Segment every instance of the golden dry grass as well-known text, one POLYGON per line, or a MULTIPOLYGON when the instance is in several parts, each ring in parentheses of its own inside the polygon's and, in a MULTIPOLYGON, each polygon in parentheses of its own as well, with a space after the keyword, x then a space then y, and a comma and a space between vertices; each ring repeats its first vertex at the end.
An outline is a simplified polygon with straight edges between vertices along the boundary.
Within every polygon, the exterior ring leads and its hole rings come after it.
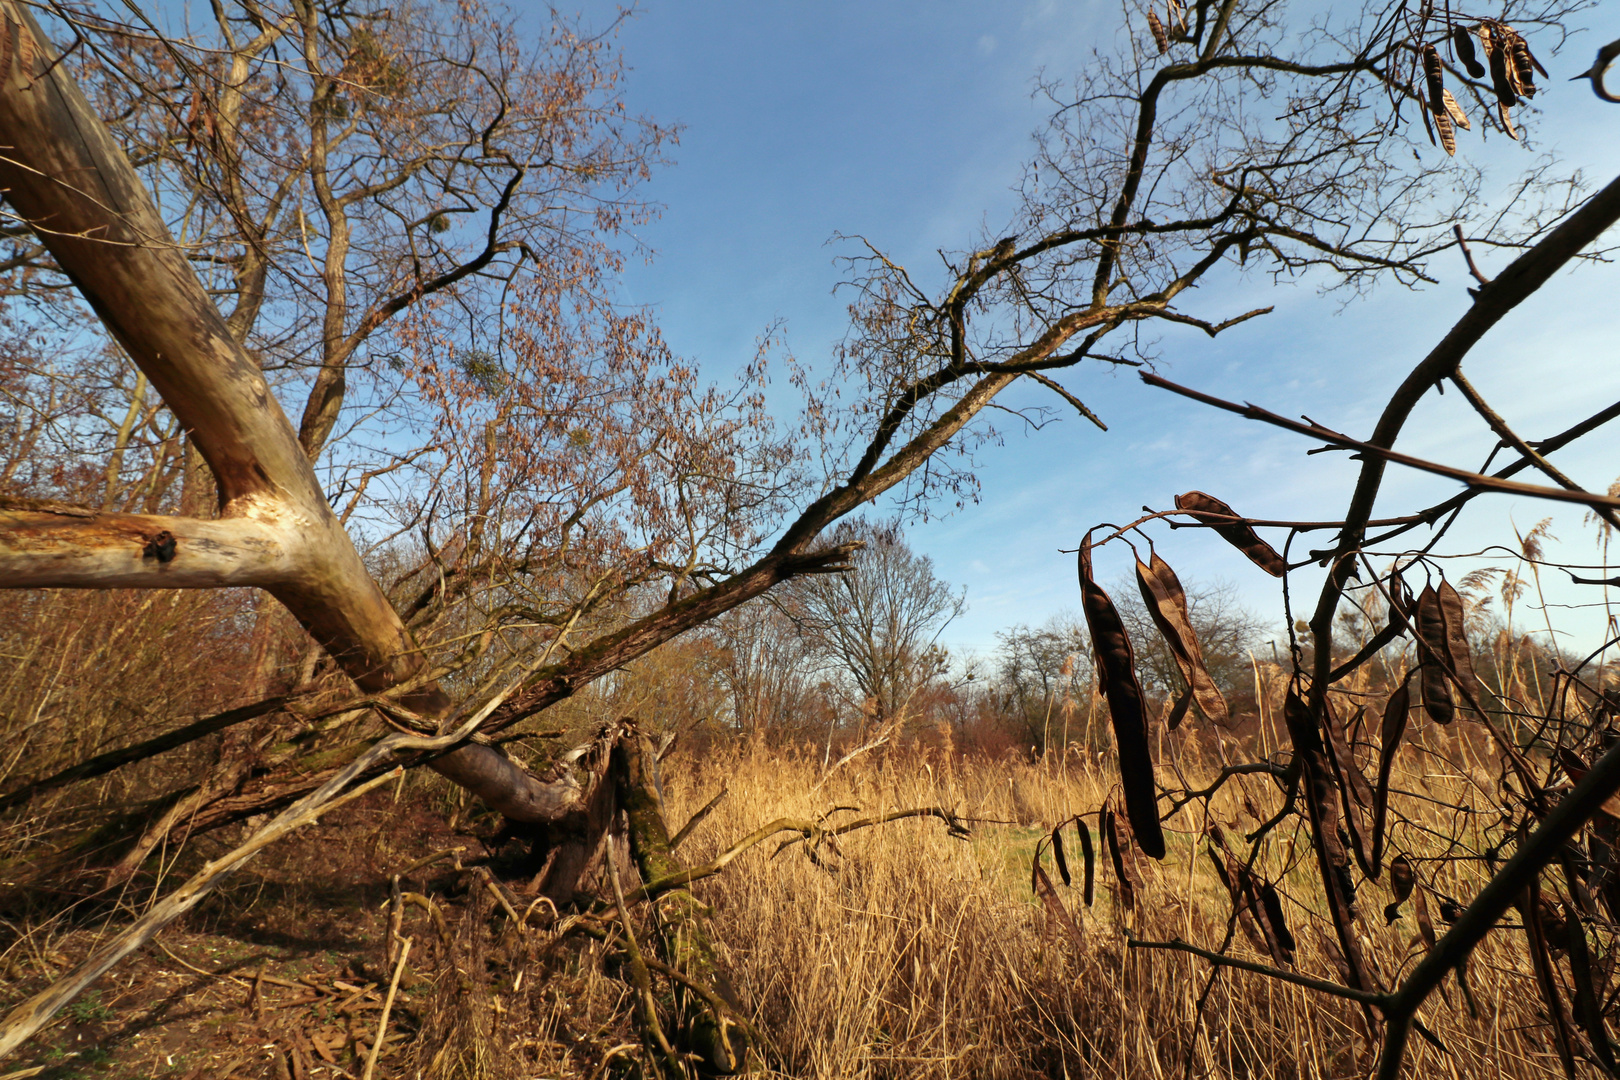
MULTIPOLYGON (((935 819, 903 821, 844 836, 820 869, 794 847, 772 858, 773 844, 758 847, 696 890, 715 910, 714 931, 738 988, 776 1041, 786 1075, 823 1077, 950 1077, 1105 1076, 1159 1078, 1184 1075, 1190 1048, 1194 1076, 1291 1077, 1368 1076, 1375 1056, 1357 1006, 1254 974, 1226 970, 1217 978, 1195 1038, 1194 1007, 1209 978, 1209 964, 1193 956, 1125 948, 1122 922, 1146 940, 1180 939, 1218 949, 1226 932, 1231 902, 1194 837, 1203 820, 1187 810, 1168 822, 1171 851, 1161 864, 1148 864, 1134 913, 1121 911, 1111 872, 1101 871, 1095 906, 1080 904, 1079 858, 1069 832, 1075 887, 1057 888, 1082 928, 1083 943, 1072 942, 1030 893, 1030 863, 1037 841, 1055 823, 1100 805, 1111 779, 1071 759, 1069 772, 1001 761, 952 765, 911 755, 853 763, 821 786, 817 755, 755 745, 668 769, 669 817, 677 824, 728 782, 731 794, 681 854, 694 863, 776 816, 811 817, 841 805, 872 811, 937 803, 967 816, 1015 822, 1021 809, 1039 814, 1038 825, 977 823, 970 841, 952 839, 935 819)), ((1450 1051, 1413 1039, 1408 1075, 1529 1077, 1560 1072, 1519 934, 1495 933, 1473 959, 1469 981, 1480 1015, 1471 1017, 1454 983, 1420 1014, 1450 1051)), ((1288 826, 1255 866, 1278 885, 1299 947, 1296 971, 1336 981, 1331 936, 1304 831, 1288 826)), ((1392 899, 1381 885, 1364 884, 1358 901, 1370 949, 1385 977, 1409 968, 1421 951, 1409 902, 1403 918, 1384 928, 1381 909, 1392 899)), ((1236 781, 1215 800, 1215 816, 1243 830, 1256 825, 1241 808, 1243 793, 1262 814, 1281 806, 1281 794, 1268 778, 1236 781)), ((1468 804, 1463 781, 1406 774, 1405 781, 1444 802, 1468 804)), ((1394 841, 1414 856, 1440 854, 1438 841, 1410 825, 1394 841)), ((1440 875, 1433 887, 1466 900, 1481 884, 1440 875)), ((1270 964, 1239 932, 1232 954, 1270 964)), ((1435 809, 1433 824, 1450 834, 1454 812, 1435 809)))

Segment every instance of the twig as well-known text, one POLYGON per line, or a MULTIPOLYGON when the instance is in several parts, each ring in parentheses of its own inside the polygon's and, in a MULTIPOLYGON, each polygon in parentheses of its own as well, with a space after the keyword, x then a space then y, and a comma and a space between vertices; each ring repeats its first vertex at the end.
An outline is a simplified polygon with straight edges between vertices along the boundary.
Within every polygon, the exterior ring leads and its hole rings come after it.
POLYGON ((457 854, 466 850, 465 846, 458 846, 440 850, 429 855, 419 858, 397 872, 396 877, 402 878, 447 856, 457 854))
POLYGON ((1085 418, 1104 431, 1108 430, 1107 425, 1081 401, 1075 396, 1053 380, 1035 371, 1026 372, 1027 377, 1032 378, 1061 396, 1085 418))
POLYGON ((1461 223, 1454 223, 1453 229, 1460 249, 1465 259, 1469 271, 1480 284, 1485 285, 1491 284, 1491 279, 1485 276, 1476 265, 1470 248, 1464 236, 1461 223))
POLYGON ((386 998, 383 1005, 376 1037, 370 1051, 361 1080, 371 1080, 379 1054, 387 1034, 388 1022, 397 991, 413 942, 413 938, 403 938, 400 955, 394 970, 386 998))
POLYGON ((238 724, 272 713, 286 706, 294 700, 294 695, 281 695, 216 714, 162 735, 131 746, 97 755, 45 778, 33 782, 0 797, 0 809, 5 809, 28 801, 38 794, 81 780, 103 775, 130 763, 154 756, 238 724))
POLYGON ((1186 952, 1198 956, 1218 965, 1231 967, 1264 975, 1323 993, 1348 999, 1365 1005, 1386 1006, 1390 1003, 1390 994, 1364 991, 1258 963, 1235 958, 1191 945, 1178 938, 1168 942, 1150 942, 1127 936, 1129 947, 1135 949, 1154 949, 1186 952))
POLYGON ((474 869, 474 874, 479 877, 486 889, 491 893, 513 922, 522 930, 522 921, 515 909, 486 867, 479 866, 474 869))
MULTIPOLYGON (((1483 398, 1459 368, 1451 374, 1451 380, 1465 398, 1498 437, 1510 446, 1557 484, 1569 491, 1585 491, 1580 486, 1524 441, 1483 398)), ((1594 507, 1593 512, 1614 528, 1620 528, 1620 520, 1610 508, 1594 507)))
POLYGON ((1240 404, 1200 392, 1149 373, 1140 375, 1145 383, 1212 406, 1330 443, 1339 448, 1349 449, 1387 461, 1450 478, 1477 489, 1524 495, 1558 501, 1574 503, 1592 508, 1620 508, 1620 497, 1588 492, 1568 490, 1507 480, 1450 466, 1398 452, 1373 443, 1355 439, 1315 422, 1301 423, 1252 404, 1240 404))
POLYGON ((224 972, 211 972, 192 964, 175 954, 159 941, 157 947, 172 960, 178 964, 197 974, 213 978, 221 978, 230 980, 242 986, 251 985, 246 981, 224 972))
POLYGON ((832 828, 801 819, 785 818, 776 819, 737 841, 710 862, 645 884, 628 894, 630 902, 658 896, 672 889, 718 874, 739 855, 780 833, 793 832, 801 835, 784 843, 778 851, 792 844, 818 836, 839 836, 852 831, 907 818, 926 816, 937 817, 959 835, 963 834, 961 819, 949 811, 939 807, 926 807, 895 811, 860 819, 832 828))
POLYGON ((729 786, 724 784, 721 789, 713 798, 694 814, 669 842, 669 848, 672 852, 679 847, 709 815, 728 794, 729 786))

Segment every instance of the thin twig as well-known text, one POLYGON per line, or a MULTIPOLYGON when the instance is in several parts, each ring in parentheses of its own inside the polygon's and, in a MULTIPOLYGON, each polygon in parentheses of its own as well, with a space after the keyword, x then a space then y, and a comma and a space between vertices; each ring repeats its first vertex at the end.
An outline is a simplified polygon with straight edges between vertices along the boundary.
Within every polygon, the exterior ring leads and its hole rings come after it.
POLYGON ((1620 497, 1581 491, 1572 491, 1502 479, 1401 453, 1372 443, 1356 439, 1315 422, 1301 423, 1252 404, 1240 404, 1200 392, 1149 373, 1140 375, 1145 383, 1212 406, 1330 443, 1335 446, 1453 479, 1477 489, 1524 495, 1556 501, 1574 503, 1596 509, 1600 507, 1620 508, 1620 497))
POLYGON ((1186 952, 1203 958, 1217 965, 1231 967, 1264 975, 1330 995, 1345 998, 1366 1005, 1387 1006, 1391 995, 1360 990, 1254 962, 1242 960, 1191 945, 1178 939, 1167 942, 1148 942, 1128 936, 1128 947, 1135 949, 1154 949, 1186 952))
POLYGON ((388 1022, 397 991, 413 942, 413 938, 403 938, 400 953, 382 1009, 376 1037, 371 1048, 361 1080, 371 1080, 383 1043, 386 1038, 388 1022))
POLYGON ((1483 274, 1476 264, 1469 246, 1466 240, 1460 223, 1454 223, 1453 229, 1460 249, 1465 259, 1469 271, 1481 285, 1491 285, 1491 279, 1483 274))

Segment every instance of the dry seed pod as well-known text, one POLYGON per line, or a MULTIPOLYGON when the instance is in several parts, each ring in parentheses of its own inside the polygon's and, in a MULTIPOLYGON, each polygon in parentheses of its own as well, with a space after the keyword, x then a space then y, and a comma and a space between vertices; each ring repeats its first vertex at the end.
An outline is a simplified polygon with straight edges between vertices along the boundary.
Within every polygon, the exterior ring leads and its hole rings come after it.
MULTIPOLYGON (((1552 1020, 1555 1045, 1567 1076, 1575 1075, 1572 1047, 1573 1037, 1559 991, 1560 979, 1553 961, 1548 939, 1550 928, 1544 924, 1543 915, 1547 907, 1545 899, 1540 895, 1539 881, 1534 879, 1520 895, 1519 909, 1536 978, 1547 1016, 1552 1020)), ((1560 919, 1557 929, 1561 932, 1563 928, 1560 919)))
POLYGON ((1437 944, 1437 937, 1432 920, 1429 914, 1424 889, 1418 887, 1415 891, 1414 912, 1426 952, 1432 952, 1437 944))
POLYGON ((1457 56, 1472 78, 1482 78, 1486 73, 1485 67, 1478 61, 1471 34, 1465 27, 1458 25, 1452 29, 1452 42, 1457 56))
POLYGON ((1449 90, 1443 90, 1442 100, 1448 115, 1455 124, 1465 130, 1471 130, 1471 124, 1466 113, 1449 90))
POLYGON ((1510 71, 1507 35, 1501 29, 1491 31, 1487 54, 1492 85, 1499 103, 1509 107, 1518 104, 1518 98, 1514 88, 1514 78, 1510 71))
POLYGON ((1354 763, 1346 738, 1346 733, 1329 702, 1324 704, 1324 733, 1336 772, 1336 779, 1361 806, 1370 808, 1374 800, 1374 791, 1354 763))
POLYGON ((1456 143, 1455 132, 1449 115, 1445 111, 1441 111, 1434 116, 1434 125, 1438 134, 1439 144, 1449 156, 1454 156, 1456 152, 1456 143))
POLYGON ((1447 643, 1445 621, 1436 591, 1431 584, 1423 589, 1416 602, 1416 620, 1421 647, 1420 696, 1425 709, 1433 720, 1442 724, 1450 724, 1455 717, 1455 708, 1443 662, 1447 654, 1447 643))
MULTIPOLYGON (((1207 671, 1200 644, 1193 628, 1185 591, 1174 571, 1156 552, 1151 552, 1149 564, 1136 560, 1137 583, 1147 610, 1164 640, 1201 711, 1213 722, 1224 725, 1229 723, 1229 713, 1224 699, 1207 671)), ((1177 702, 1168 725, 1172 730, 1178 725, 1186 707, 1185 700, 1177 702)))
POLYGON ((1062 828, 1061 824, 1052 831, 1051 838, 1055 861, 1061 877, 1066 887, 1070 887, 1072 881, 1065 856, 1061 834, 1062 828))
POLYGON ((1415 874, 1409 858, 1403 854, 1398 856, 1391 862, 1390 884, 1397 901, 1403 903, 1412 893, 1415 883, 1415 874))
POLYGON ((1443 66, 1437 49, 1432 44, 1423 46, 1421 55, 1427 88, 1427 96, 1430 109, 1437 115, 1445 115, 1443 100, 1444 89, 1443 80, 1443 66))
POLYGON ((1185 511, 1196 520, 1210 522, 1212 530, 1236 547, 1260 568, 1279 578, 1286 573, 1286 564, 1280 555, 1267 543, 1227 504, 1203 492, 1194 490, 1175 497, 1176 508, 1185 511))
POLYGON ((1032 877, 1032 887, 1050 916, 1062 927, 1077 947, 1083 947, 1084 939, 1079 927, 1066 910, 1047 876, 1037 862, 1032 877))
POLYGON ((1181 695, 1172 702, 1165 719, 1167 729, 1172 731, 1177 729, 1188 711, 1193 698, 1192 691, 1188 689, 1183 691, 1181 695))
POLYGON ((1121 904, 1128 910, 1134 908, 1135 884, 1125 859, 1119 834, 1123 829, 1112 809, 1105 803, 1099 814, 1101 831, 1107 845, 1120 889, 1121 904))
POLYGON ((1083 898, 1086 906, 1091 906, 1093 901, 1093 887, 1095 867, 1095 856, 1092 838, 1089 830, 1080 817, 1076 817, 1075 824, 1081 846, 1084 866, 1083 898))
POLYGON ((1394 902, 1386 906, 1384 910, 1387 925, 1392 924, 1400 915, 1399 909, 1412 893, 1415 882, 1415 876, 1410 862, 1403 853, 1390 862, 1390 885, 1395 898, 1394 902))
POLYGON ((1326 752, 1325 757, 1340 798, 1343 824, 1350 837, 1353 854, 1367 876, 1376 880, 1380 869, 1374 858, 1369 826, 1363 817, 1374 801, 1375 793, 1355 763, 1345 742, 1344 734, 1329 702, 1324 702, 1322 724, 1326 752))
POLYGON ((1184 5, 1178 0, 1167 0, 1167 10, 1168 28, 1172 35, 1185 35, 1187 31, 1184 5))
POLYGON ((1465 625, 1465 609, 1461 597, 1448 581, 1442 580, 1437 595, 1440 609, 1446 623, 1446 656, 1457 685, 1472 691, 1476 681, 1472 665, 1471 650, 1466 638, 1465 625))
POLYGON ((1092 570, 1091 541, 1089 532, 1080 546, 1078 562, 1083 609, 1097 661, 1098 674, 1104 688, 1114 730, 1126 812, 1142 851, 1154 859, 1163 859, 1166 848, 1158 813, 1154 768, 1141 689, 1134 670, 1134 653, 1128 636, 1114 603, 1095 581, 1092 570))
POLYGON ((1265 913, 1269 928, 1279 948, 1277 958, 1285 964, 1292 965, 1297 947, 1297 943, 1286 923, 1278 894, 1273 885, 1261 882, 1257 893, 1261 908, 1265 913))
POLYGON ((1161 55, 1167 52, 1169 48, 1169 39, 1164 27, 1155 11, 1150 8, 1147 13, 1147 18, 1154 41, 1161 55))
POLYGON ((1533 97, 1537 91, 1534 82, 1535 64, 1526 41, 1516 33, 1512 40, 1510 51, 1513 70, 1518 86, 1524 97, 1533 97))
POLYGON ((1493 48, 1495 37, 1491 24, 1483 21, 1476 29, 1483 53, 1488 58, 1493 48))
POLYGON ((1563 944, 1569 959, 1573 984, 1575 989, 1574 1000, 1576 1018, 1588 1035, 1589 1044, 1602 1060, 1607 1071, 1612 1075, 1620 1071, 1620 1062, 1616 1061, 1604 1021, 1600 995, 1593 977, 1593 961, 1583 925, 1576 910, 1566 902, 1565 909, 1565 938, 1563 944))
POLYGON ((1373 858, 1375 864, 1381 860, 1387 812, 1389 786, 1393 763, 1407 724, 1407 717, 1410 707, 1410 695, 1407 682, 1403 682, 1389 697, 1382 717, 1378 779, 1374 792, 1372 836, 1373 858))
POLYGON ((1499 101, 1498 106, 1499 120, 1503 130, 1511 138, 1517 141, 1518 137, 1515 127, 1512 122, 1509 107, 1505 104, 1499 101))

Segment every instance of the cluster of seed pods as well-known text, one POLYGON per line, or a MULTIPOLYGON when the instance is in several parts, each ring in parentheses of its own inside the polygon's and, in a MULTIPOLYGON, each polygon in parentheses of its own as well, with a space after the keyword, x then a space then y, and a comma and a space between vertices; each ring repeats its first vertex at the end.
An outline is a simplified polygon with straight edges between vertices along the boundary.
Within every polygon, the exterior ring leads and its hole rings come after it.
MULTIPOLYGON (((1454 56, 1472 79, 1489 79, 1496 100, 1499 125, 1512 138, 1518 138, 1509 110, 1536 93, 1535 73, 1547 76, 1522 36, 1510 26, 1495 20, 1484 20, 1472 27, 1459 24, 1452 28, 1449 38, 1454 56)), ((1455 127, 1471 130, 1471 124, 1465 111, 1444 84, 1445 67, 1436 44, 1424 44, 1419 52, 1426 83, 1428 111, 1425 118, 1432 137, 1450 156, 1456 153, 1455 127)))

